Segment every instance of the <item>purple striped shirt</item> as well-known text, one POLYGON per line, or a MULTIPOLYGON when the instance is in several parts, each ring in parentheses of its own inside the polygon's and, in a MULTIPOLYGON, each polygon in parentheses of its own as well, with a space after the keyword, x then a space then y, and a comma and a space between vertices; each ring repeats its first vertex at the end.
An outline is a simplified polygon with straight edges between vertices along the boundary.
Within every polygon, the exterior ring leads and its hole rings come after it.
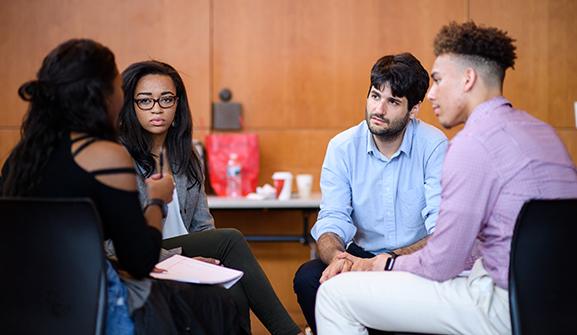
POLYGON ((410 255, 398 257, 393 270, 410 272, 437 281, 444 281, 455 277, 467 267, 474 244, 479 249, 475 251, 483 258, 483 265, 498 286, 507 290, 509 256, 512 233, 520 208, 528 199, 577 198, 577 170, 562 143, 552 127, 524 112, 512 108, 510 102, 503 97, 496 97, 477 106, 469 117, 462 131, 455 136, 450 143, 443 166, 441 182, 442 188, 440 208, 436 229, 424 248, 410 255))

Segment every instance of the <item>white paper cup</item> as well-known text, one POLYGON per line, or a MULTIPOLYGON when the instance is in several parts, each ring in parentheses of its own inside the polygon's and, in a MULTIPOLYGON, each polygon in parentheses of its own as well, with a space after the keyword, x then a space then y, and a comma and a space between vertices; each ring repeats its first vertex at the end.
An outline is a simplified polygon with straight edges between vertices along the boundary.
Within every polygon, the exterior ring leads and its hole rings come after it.
POLYGON ((290 199, 292 190, 292 181, 293 175, 289 172, 281 171, 283 172, 275 172, 272 177, 274 185, 276 189, 277 198, 280 200, 286 200, 290 199))
POLYGON ((310 174, 299 174, 296 176, 296 180, 299 197, 303 199, 309 198, 311 193, 312 188, 313 176, 310 174))

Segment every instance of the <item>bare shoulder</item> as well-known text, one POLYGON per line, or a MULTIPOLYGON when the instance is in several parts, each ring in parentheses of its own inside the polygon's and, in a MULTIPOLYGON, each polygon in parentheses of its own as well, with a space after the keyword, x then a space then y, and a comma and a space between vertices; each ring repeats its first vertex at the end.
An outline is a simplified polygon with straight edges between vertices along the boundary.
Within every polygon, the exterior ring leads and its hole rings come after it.
MULTIPOLYGON (((136 190, 136 181, 133 162, 130 155, 123 146, 115 142, 103 140, 97 140, 84 148, 75 158, 76 163, 85 170, 94 174, 96 179, 108 186, 119 189, 131 191, 136 190), (101 171, 109 171, 109 173, 98 174, 101 171)), ((76 144, 71 148, 75 151, 76 144)), ((82 142, 76 146, 82 146, 82 142)))
MULTIPOLYGON (((86 170, 91 171, 102 169, 106 169, 122 167, 133 167, 133 163, 129 154, 123 146, 114 142, 102 140, 97 140, 84 148, 75 157, 76 162, 86 170)), ((78 146, 79 147, 84 143, 79 143, 78 146)), ((75 151, 74 145, 72 150, 75 151)))

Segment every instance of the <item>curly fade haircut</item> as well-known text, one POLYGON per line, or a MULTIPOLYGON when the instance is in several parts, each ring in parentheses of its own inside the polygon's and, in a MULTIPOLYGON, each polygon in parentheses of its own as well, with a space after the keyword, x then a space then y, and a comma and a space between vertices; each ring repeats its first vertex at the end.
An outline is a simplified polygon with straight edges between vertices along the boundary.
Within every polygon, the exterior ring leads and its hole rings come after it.
POLYGON ((477 63, 493 64, 498 66, 498 75, 503 80, 505 70, 510 67, 514 67, 516 56, 516 48, 514 44, 515 40, 508 36, 506 32, 497 28, 477 26, 474 22, 470 21, 460 24, 452 22, 447 25, 443 26, 435 38, 434 43, 434 50, 435 56, 446 54, 455 54, 467 56, 473 61, 477 63))

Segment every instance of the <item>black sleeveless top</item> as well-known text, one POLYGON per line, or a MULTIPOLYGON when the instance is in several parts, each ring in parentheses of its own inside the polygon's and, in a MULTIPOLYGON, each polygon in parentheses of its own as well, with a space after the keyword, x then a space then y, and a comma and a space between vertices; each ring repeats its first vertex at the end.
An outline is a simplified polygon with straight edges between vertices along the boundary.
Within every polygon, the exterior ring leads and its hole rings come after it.
MULTIPOLYGON (((74 160, 74 156, 96 140, 92 138, 83 143, 73 155, 71 151, 72 142, 69 136, 65 136, 54 150, 48 162, 40 184, 31 196, 44 197, 86 197, 92 199, 99 213, 103 226, 104 239, 112 239, 120 267, 136 278, 141 278, 147 276, 158 261, 162 239, 160 231, 146 224, 138 197, 138 191, 131 192, 110 187, 98 181, 94 176, 100 174, 111 174, 122 173, 128 178, 135 178, 135 172, 133 168, 123 169, 111 169, 89 172, 80 167, 74 160)), ((82 137, 74 140, 75 142, 89 137, 82 137)))

